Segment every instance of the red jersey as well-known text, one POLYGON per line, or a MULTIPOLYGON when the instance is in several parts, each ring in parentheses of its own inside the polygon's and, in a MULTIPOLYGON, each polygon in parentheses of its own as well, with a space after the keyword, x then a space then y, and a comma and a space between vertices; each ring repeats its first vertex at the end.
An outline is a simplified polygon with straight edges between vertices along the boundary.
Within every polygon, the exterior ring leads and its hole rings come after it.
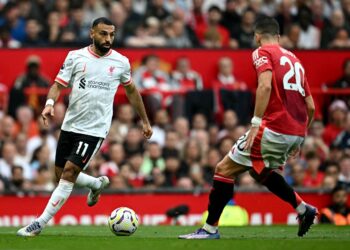
POLYGON ((283 48, 276 44, 277 45, 265 45, 255 50, 252 55, 253 62, 258 76, 261 73, 267 70, 272 71, 272 87, 271 94, 267 108, 263 116, 263 121, 268 128, 276 132, 288 135, 295 135, 304 137, 306 133, 308 119, 305 98, 309 96, 310 94, 308 83, 305 76, 305 71, 299 59, 291 52, 283 48))

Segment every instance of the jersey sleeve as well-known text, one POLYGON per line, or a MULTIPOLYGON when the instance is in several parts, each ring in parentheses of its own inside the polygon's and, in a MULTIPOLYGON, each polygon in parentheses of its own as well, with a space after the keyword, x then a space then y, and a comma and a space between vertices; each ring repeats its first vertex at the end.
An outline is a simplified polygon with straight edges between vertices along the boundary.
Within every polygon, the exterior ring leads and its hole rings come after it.
POLYGON ((270 70, 272 71, 273 67, 272 66, 271 57, 269 53, 265 50, 261 48, 257 48, 252 54, 253 65, 254 65, 257 75, 265 71, 270 70))
POLYGON ((130 84, 131 82, 131 69, 130 64, 128 59, 127 58, 125 64, 124 68, 125 66, 123 73, 121 74, 120 81, 123 86, 126 86, 130 84))
POLYGON ((68 87, 70 84, 71 77, 73 73, 74 62, 73 59, 72 54, 73 53, 69 52, 60 70, 55 79, 55 82, 57 82, 64 86, 64 87, 68 87))

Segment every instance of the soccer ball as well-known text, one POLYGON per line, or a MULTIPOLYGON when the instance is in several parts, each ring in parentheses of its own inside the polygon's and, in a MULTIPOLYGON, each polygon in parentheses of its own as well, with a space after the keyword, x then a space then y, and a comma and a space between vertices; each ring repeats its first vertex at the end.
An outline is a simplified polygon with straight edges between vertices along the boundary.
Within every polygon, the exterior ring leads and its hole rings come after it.
POLYGON ((133 234, 137 229, 139 224, 139 222, 138 218, 136 214, 132 209, 125 207, 121 207, 116 209, 111 213, 111 214, 108 220, 109 227, 110 229, 115 235, 120 236, 129 236, 133 234))

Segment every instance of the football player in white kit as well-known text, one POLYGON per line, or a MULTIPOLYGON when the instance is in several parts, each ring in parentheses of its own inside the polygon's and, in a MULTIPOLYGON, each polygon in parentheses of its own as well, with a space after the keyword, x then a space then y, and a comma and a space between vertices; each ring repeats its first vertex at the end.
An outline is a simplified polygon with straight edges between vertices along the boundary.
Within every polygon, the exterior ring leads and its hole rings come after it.
POLYGON ((77 50, 69 52, 48 94, 47 101, 42 114, 45 124, 48 124, 48 119, 54 115, 54 104, 63 88, 72 88, 69 98, 69 105, 61 128, 61 132, 57 147, 55 165, 55 172, 58 185, 52 194, 43 213, 29 225, 20 229, 16 234, 20 236, 37 236, 49 221, 59 210, 71 194, 74 184, 90 188, 87 200, 87 205, 92 206, 97 203, 101 192, 109 183, 108 177, 104 176, 96 178, 81 172, 88 166, 91 159, 99 149, 110 128, 113 112, 114 97, 120 83, 125 88, 127 97, 141 118, 143 125, 143 135, 147 140, 151 137, 152 131, 141 96, 132 81, 129 61, 126 57, 111 49, 115 33, 115 27, 111 21, 103 17, 93 20, 90 36, 93 42, 90 46, 77 50))

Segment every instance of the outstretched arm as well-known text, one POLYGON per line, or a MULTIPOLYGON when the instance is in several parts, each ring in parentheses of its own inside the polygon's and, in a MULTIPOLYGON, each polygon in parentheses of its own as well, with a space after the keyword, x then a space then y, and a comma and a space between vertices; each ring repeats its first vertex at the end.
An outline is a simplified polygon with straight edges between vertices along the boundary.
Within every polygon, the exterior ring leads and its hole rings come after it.
POLYGON ((63 85, 57 82, 55 82, 51 87, 47 96, 47 100, 43 111, 42 112, 41 116, 42 116, 45 125, 48 126, 48 120, 50 116, 53 117, 54 115, 54 104, 57 100, 60 94, 62 89, 65 88, 63 85))
POLYGON ((143 134, 145 138, 149 139, 152 135, 152 129, 148 119, 146 111, 140 94, 133 82, 131 80, 131 83, 125 86, 126 94, 130 103, 133 106, 140 117, 142 121, 143 125, 143 134))
POLYGON ((258 87, 256 93, 256 100, 255 105, 254 116, 252 120, 252 126, 247 138, 247 141, 245 146, 245 150, 249 150, 252 146, 255 138, 258 132, 261 121, 269 102, 272 86, 272 71, 268 70, 265 71, 259 74, 258 79, 258 87))

